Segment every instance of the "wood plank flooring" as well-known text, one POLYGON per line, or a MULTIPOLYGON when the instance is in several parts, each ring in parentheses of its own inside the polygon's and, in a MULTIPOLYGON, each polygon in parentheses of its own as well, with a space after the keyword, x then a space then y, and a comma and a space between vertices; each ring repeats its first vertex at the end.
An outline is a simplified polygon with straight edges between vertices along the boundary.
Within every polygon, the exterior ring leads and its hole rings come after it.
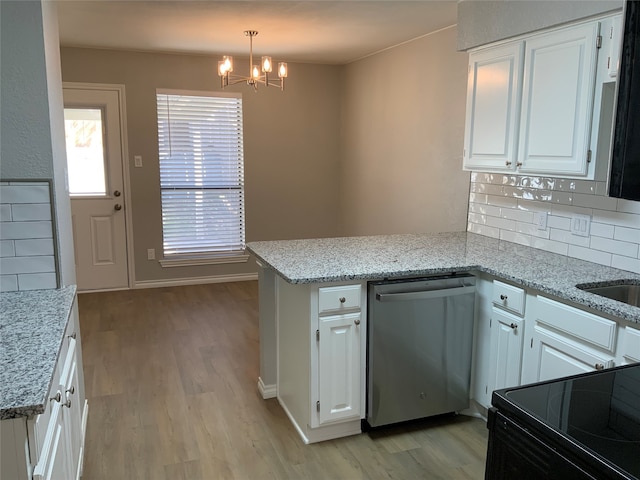
POLYGON ((79 303, 86 391, 89 402, 89 412, 83 478, 89 480, 332 479, 483 479, 487 432, 483 421, 462 416, 428 421, 305 446, 275 399, 263 400, 256 387, 259 370, 259 348, 257 282, 231 283, 86 294, 79 295, 79 303))

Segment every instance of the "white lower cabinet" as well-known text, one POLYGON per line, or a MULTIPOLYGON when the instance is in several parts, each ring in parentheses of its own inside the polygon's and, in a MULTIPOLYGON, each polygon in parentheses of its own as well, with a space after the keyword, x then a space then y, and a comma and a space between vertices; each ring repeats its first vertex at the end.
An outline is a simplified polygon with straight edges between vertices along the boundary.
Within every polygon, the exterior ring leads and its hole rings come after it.
POLYGON ((522 358, 523 335, 524 319, 500 310, 494 307, 493 309, 491 327, 491 346, 490 350, 495 359, 491 362, 494 369, 492 377, 493 382, 491 386, 491 390, 495 390, 520 385, 521 368, 522 358))
POLYGON ((338 284, 290 284, 278 276, 276 283, 277 309, 276 331, 277 345, 277 398, 305 443, 311 443, 361 433, 361 420, 364 416, 366 333, 366 283, 338 284))
POLYGON ((361 412, 361 394, 360 390, 362 373, 360 368, 361 346, 361 312, 343 315, 320 317, 317 340, 318 346, 318 369, 319 397, 317 410, 319 414, 319 425, 346 419, 360 418, 361 412))
POLYGON ((44 412, 33 417, 26 417, 4 420, 0 424, 1 439, 0 452, 2 459, 0 466, 0 480, 78 480, 82 474, 82 464, 88 407, 85 399, 81 355, 79 348, 77 306, 74 305, 58 358, 44 412))
POLYGON ((535 321, 530 336, 529 345, 525 348, 522 383, 530 383, 613 367, 615 363, 615 342, 617 330, 616 322, 538 295, 537 299, 535 321))

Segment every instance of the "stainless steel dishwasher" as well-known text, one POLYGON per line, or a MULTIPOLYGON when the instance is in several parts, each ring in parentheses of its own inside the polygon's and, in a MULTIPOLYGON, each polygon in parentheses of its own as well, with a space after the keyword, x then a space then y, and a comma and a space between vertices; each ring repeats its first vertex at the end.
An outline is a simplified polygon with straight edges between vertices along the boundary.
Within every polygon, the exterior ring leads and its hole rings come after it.
POLYGON ((469 406, 475 290, 475 277, 465 273, 425 278, 370 282, 368 286, 367 406, 366 422, 373 427, 462 410, 469 406))

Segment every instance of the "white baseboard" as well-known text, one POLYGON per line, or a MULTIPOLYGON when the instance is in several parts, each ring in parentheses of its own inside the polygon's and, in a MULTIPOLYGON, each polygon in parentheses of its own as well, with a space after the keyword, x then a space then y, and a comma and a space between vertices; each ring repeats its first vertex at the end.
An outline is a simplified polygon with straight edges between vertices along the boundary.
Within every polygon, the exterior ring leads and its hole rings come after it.
POLYGON ((222 283, 242 281, 250 281, 258 279, 258 273, 251 273, 247 274, 224 275, 207 277, 197 277, 161 280, 139 281, 135 282, 134 289, 153 288, 157 288, 177 286, 181 286, 216 283, 222 283))
POLYGON ((263 399, 275 398, 277 394, 277 389, 275 384, 265 385, 261 377, 259 377, 257 385, 260 393, 263 399))

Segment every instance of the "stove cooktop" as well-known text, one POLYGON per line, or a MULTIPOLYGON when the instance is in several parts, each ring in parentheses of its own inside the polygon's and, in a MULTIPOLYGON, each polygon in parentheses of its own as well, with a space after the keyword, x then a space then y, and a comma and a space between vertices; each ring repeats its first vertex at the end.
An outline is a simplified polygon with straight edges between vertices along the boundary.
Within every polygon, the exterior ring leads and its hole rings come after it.
POLYGON ((553 429, 590 450, 612 464, 635 477, 640 478, 640 364, 548 382, 504 390, 496 393, 553 429))

